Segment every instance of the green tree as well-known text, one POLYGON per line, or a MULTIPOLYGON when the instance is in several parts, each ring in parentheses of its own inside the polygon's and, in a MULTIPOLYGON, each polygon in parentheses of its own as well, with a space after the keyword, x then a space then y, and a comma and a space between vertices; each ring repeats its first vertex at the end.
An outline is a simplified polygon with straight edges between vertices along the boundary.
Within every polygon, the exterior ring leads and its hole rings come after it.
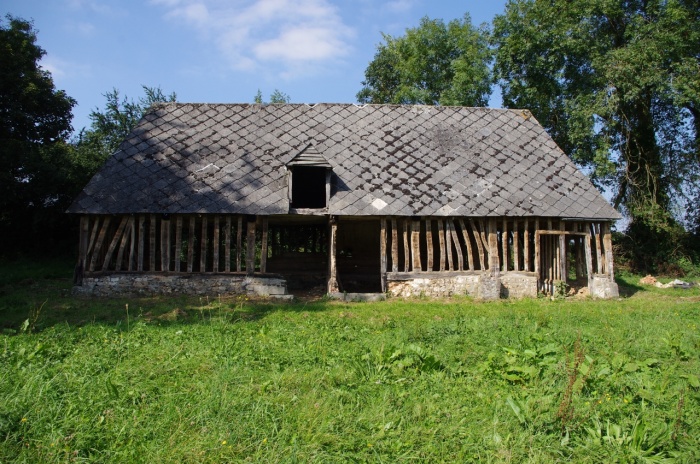
POLYGON ((53 236, 44 219, 52 215, 65 205, 65 184, 71 152, 66 140, 71 131, 72 109, 76 102, 60 90, 56 90, 50 73, 40 67, 39 62, 46 52, 37 44, 37 35, 31 22, 7 15, 4 21, 0 20, 0 234, 3 238, 0 249, 16 251, 37 242, 48 244, 53 236))
POLYGON ((110 155, 116 151, 122 141, 126 138, 133 128, 153 104, 164 102, 176 102, 176 96, 174 92, 166 95, 160 87, 154 87, 142 86, 145 95, 136 101, 121 96, 117 88, 104 94, 106 101, 104 109, 94 109, 90 114, 91 128, 82 130, 74 142, 79 154, 79 160, 89 169, 88 180, 106 159, 110 155))
MULTIPOLYGON (((289 95, 277 89, 276 88, 270 96, 269 101, 270 104, 281 104, 290 103, 291 99, 289 95)), ((267 104, 263 100, 262 92, 258 88, 258 90, 254 98, 254 103, 259 104, 267 104)))
POLYGON ((501 84, 505 107, 529 108, 562 148, 579 164, 589 169, 595 183, 612 191, 615 206, 627 213, 631 220, 627 231, 633 264, 641 270, 652 270, 678 250, 677 239, 684 233, 677 220, 693 221, 699 208, 688 208, 699 195, 700 152, 698 139, 700 124, 700 31, 699 26, 700 3, 696 0, 510 0, 504 13, 494 19, 493 43, 496 47, 495 74, 501 84), (685 218, 678 211, 687 210, 690 214, 685 218))
POLYGON ((478 29, 472 26, 470 16, 466 14, 461 20, 450 21, 447 25, 441 20, 424 17, 417 28, 407 28, 405 36, 395 37, 383 34, 384 43, 378 45, 377 52, 365 71, 365 79, 362 83, 363 87, 356 97, 360 103, 380 103, 483 106, 487 104, 491 89, 491 74, 489 68, 492 54, 489 48, 488 33, 485 29, 478 29))

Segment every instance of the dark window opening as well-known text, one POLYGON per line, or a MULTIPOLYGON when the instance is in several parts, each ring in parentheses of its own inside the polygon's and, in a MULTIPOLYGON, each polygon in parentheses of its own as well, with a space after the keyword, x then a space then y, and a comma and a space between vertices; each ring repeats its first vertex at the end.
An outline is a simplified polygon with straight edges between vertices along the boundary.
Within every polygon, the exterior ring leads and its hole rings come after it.
POLYGON ((327 169, 322 167, 297 166, 292 169, 292 201, 291 203, 293 208, 326 208, 326 177, 327 169))

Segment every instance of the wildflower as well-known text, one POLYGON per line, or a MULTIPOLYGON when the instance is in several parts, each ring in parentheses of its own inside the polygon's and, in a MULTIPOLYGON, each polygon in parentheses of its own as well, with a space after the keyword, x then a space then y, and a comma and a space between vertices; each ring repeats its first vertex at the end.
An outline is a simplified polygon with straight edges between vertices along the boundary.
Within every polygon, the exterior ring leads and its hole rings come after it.
POLYGON ((268 438, 264 438, 262 442, 264 444, 266 444, 268 440, 266 439, 268 438))
POLYGON ((226 445, 227 441, 225 440, 224 439, 221 443, 221 445, 226 445))
POLYGON ((27 418, 25 417, 24 416, 21 420, 22 423, 26 423, 27 422, 27 418))

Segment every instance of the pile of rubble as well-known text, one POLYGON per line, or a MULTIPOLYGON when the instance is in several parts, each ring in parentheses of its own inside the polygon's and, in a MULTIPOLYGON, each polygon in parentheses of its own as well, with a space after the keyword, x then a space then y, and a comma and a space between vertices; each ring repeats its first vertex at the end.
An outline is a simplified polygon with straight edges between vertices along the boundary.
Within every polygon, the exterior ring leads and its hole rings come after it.
POLYGON ((639 283, 643 285, 647 285, 654 286, 660 288, 677 288, 688 289, 700 286, 698 282, 691 283, 683 281, 676 279, 668 283, 664 284, 660 283, 654 276, 648 275, 640 279, 639 283))

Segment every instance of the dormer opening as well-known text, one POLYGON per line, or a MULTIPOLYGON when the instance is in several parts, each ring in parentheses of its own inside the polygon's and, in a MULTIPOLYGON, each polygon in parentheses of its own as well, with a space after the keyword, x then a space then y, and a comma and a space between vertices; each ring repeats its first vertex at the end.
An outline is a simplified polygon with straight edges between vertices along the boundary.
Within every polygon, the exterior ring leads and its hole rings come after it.
POLYGON ((326 188, 328 168, 312 166, 295 166, 291 168, 292 178, 292 185, 291 208, 327 208, 326 188))
POLYGON ((330 184, 332 167, 316 148, 309 144, 304 147, 287 165, 290 172, 289 179, 289 196, 291 209, 323 209, 328 207, 330 196, 330 184))

